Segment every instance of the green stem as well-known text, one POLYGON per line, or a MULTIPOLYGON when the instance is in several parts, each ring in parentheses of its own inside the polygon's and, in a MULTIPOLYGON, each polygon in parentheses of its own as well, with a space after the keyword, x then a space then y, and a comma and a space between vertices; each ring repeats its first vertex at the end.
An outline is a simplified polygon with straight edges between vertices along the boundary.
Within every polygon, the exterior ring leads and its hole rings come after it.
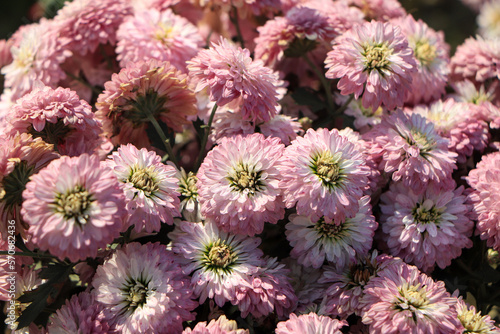
POLYGON ((58 257, 48 254, 42 253, 24 252, 20 251, 16 251, 15 254, 9 254, 8 251, 0 251, 0 255, 22 256, 25 256, 35 258, 42 258, 53 259, 58 257))
POLYGON ((340 114, 345 111, 346 108, 347 110, 348 105, 352 102, 354 98, 354 94, 351 94, 345 103, 335 111, 338 114, 340 114))
POLYGON ((174 155, 173 150, 170 144, 170 140, 168 139, 155 118, 148 108, 144 108, 149 121, 152 123, 161 139, 165 147, 166 151, 169 156, 170 160, 175 164, 178 169, 179 165, 177 160, 174 155))
POLYGON ((193 170, 195 174, 198 170, 205 156, 205 151, 209 136, 213 119, 217 109, 217 104, 215 104, 212 109, 209 119, 208 123, 205 127, 205 129, 200 148, 200 152, 194 167, 193 170))
POLYGON ((329 113, 333 115, 334 111, 334 105, 333 98, 331 90, 331 86, 330 81, 328 81, 324 75, 323 71, 316 66, 309 58, 306 53, 302 57, 307 63, 311 69, 313 71, 320 81, 325 91, 327 104, 329 113))
POLYGON ((92 92, 98 95, 99 95, 103 92, 85 80, 66 71, 66 75, 75 80, 81 83, 92 90, 92 92))
POLYGON ((238 40, 240 41, 241 47, 243 50, 245 47, 245 45, 243 37, 241 31, 238 18, 238 13, 237 8, 233 6, 232 9, 232 15, 230 15, 230 19, 231 21, 234 25, 236 29, 238 40))

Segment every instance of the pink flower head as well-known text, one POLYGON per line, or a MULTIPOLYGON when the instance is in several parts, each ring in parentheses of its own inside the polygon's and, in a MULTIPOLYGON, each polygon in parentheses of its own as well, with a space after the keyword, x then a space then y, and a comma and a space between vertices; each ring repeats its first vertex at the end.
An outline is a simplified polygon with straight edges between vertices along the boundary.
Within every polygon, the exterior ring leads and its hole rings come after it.
POLYGON ((278 114, 268 121, 259 125, 260 132, 267 137, 278 137, 284 145, 288 145, 296 138, 298 134, 303 134, 303 131, 301 125, 297 120, 297 118, 293 118, 289 116, 281 114, 278 114))
POLYGON ((341 270, 357 257, 366 255, 371 247, 375 230, 378 225, 371 213, 370 196, 363 196, 359 201, 359 210, 353 218, 347 218, 342 222, 326 222, 321 218, 315 222, 306 216, 290 215, 290 221, 286 226, 286 236, 293 248, 291 252, 291 256, 297 258, 299 263, 305 266, 311 266, 315 268, 321 267, 326 260, 340 270, 341 270))
POLYGON ((135 225, 134 230, 138 233, 143 231, 148 232, 159 231, 161 227, 162 222, 173 225, 173 216, 179 216, 179 194, 177 191, 178 185, 176 176, 177 170, 172 165, 166 165, 161 162, 161 157, 154 152, 144 149, 139 150, 134 146, 130 144, 120 146, 117 151, 113 152, 107 165, 112 169, 118 180, 124 183, 124 191, 126 199, 126 206, 127 214, 125 225, 135 225))
POLYGON ((460 102, 467 103, 470 110, 471 109, 470 116, 478 120, 483 120, 490 123, 491 128, 500 128, 500 108, 493 104, 495 95, 494 87, 490 87, 487 91, 484 84, 476 87, 474 83, 468 80, 452 83, 456 93, 453 98, 460 102))
POLYGON ((177 225, 175 230, 168 235, 172 242, 172 250, 185 258, 184 270, 188 274, 192 274, 192 284, 195 295, 200 297, 201 304, 208 298, 214 299, 216 304, 221 307, 229 300, 235 305, 237 295, 237 289, 243 285, 249 286, 247 280, 250 275, 255 274, 264 263, 261 250, 257 248, 261 241, 257 238, 253 238, 241 235, 233 235, 219 230, 216 224, 210 221, 203 223, 193 223, 182 221, 177 225))
POLYGON ((291 285, 288 275, 288 270, 284 268, 284 265, 279 263, 276 258, 268 258, 265 265, 259 269, 256 273, 249 276, 248 281, 249 285, 240 286, 236 293, 236 301, 234 302, 238 307, 244 319, 249 313, 256 318, 264 317, 275 310, 278 318, 282 318, 287 317, 295 308, 297 304, 297 298, 291 285))
POLYGON ((245 329, 239 329, 236 321, 232 320, 228 320, 225 315, 221 315, 217 320, 213 319, 208 324, 205 322, 201 322, 197 323, 193 329, 187 327, 181 334, 249 334, 249 331, 245 329))
POLYGON ((499 252, 500 248, 500 194, 497 189, 500 189, 500 152, 496 152, 483 156, 482 160, 476 165, 476 168, 470 171, 467 179, 468 184, 475 190, 468 195, 474 207, 474 211, 477 216, 477 230, 482 240, 487 240, 488 247, 492 247, 499 252))
POLYGON ((419 106, 413 109, 413 113, 417 113, 425 117, 434 124, 434 126, 439 135, 449 140, 448 146, 449 150, 458 153, 457 162, 462 163, 466 162, 467 157, 471 156, 474 150, 483 151, 487 146, 489 139, 489 133, 488 124, 484 121, 476 118, 474 113, 479 113, 467 103, 455 102, 452 98, 445 101, 439 100, 433 103, 429 108, 419 106))
POLYGON ((15 224, 14 232, 24 238, 28 225, 22 221, 20 212, 23 199, 22 194, 31 176, 37 173, 51 161, 59 156, 58 154, 53 151, 53 146, 44 142, 41 138, 34 138, 29 134, 18 134, 5 140, 4 138, 0 139, 0 232, 1 238, 7 239, 8 231, 12 229, 8 223, 14 219, 15 224))
POLYGON ((53 20, 61 25, 60 29, 59 36, 67 38, 71 41, 68 48, 78 53, 83 55, 94 52, 99 45, 104 45, 109 44, 114 46, 116 43, 116 32, 125 17, 131 14, 131 9, 127 2, 122 0, 104 0, 100 1, 82 0, 77 0, 69 2, 66 1, 53 20))
POLYGON ((218 146, 208 153, 197 174, 198 180, 197 184, 202 214, 213 221, 224 231, 252 236, 262 232, 265 221, 274 224, 284 217, 284 204, 281 197, 281 191, 279 184, 281 177, 277 164, 283 153, 284 147, 278 138, 266 138, 261 134, 251 134, 253 135, 223 138, 218 146))
POLYGON ((168 61, 179 70, 185 72, 186 68, 186 61, 195 56, 204 43, 203 39, 199 32, 197 27, 191 23, 184 17, 174 14, 170 8, 163 11, 159 11, 155 9, 150 9, 137 12, 132 16, 127 17, 118 30, 117 35, 118 42, 116 52, 121 66, 124 67, 130 62, 145 61, 153 59, 160 61, 168 61))
POLYGON ((316 220, 323 216, 327 221, 333 219, 338 224, 348 218, 354 217, 359 210, 358 200, 362 197, 364 188, 368 181, 369 168, 365 164, 364 156, 347 137, 341 136, 337 129, 329 130, 323 128, 317 130, 309 129, 303 137, 297 137, 285 150, 280 164, 281 178, 280 185, 284 190, 284 198, 287 208, 291 208, 296 204, 297 214, 304 216, 309 216, 312 220, 316 220))
POLYGON ((40 137, 46 142, 53 145, 58 152, 64 155, 75 156, 85 153, 91 154, 98 146, 101 132, 101 124, 96 118, 90 105, 85 101, 80 99, 75 92, 67 88, 59 87, 55 89, 44 86, 35 89, 18 100, 12 108, 12 115, 7 133, 11 136, 18 132, 31 134, 35 137, 40 137))
POLYGON ((458 46, 454 55, 451 59, 450 68, 451 66, 451 79, 454 81, 462 81, 468 79, 476 83, 481 83, 491 78, 500 78, 500 38, 490 39, 485 39, 477 35, 475 39, 471 37, 465 40, 463 44, 458 46))
POLYGON ((389 191, 381 196, 381 209, 382 213, 381 222, 383 237, 392 255, 401 257, 405 262, 414 264, 423 271, 432 271, 436 264, 443 269, 451 264, 451 260, 461 255, 462 248, 472 248, 472 242, 470 238, 472 234, 473 224, 469 217, 471 208, 466 204, 466 197, 463 193, 463 187, 456 188, 444 188, 431 182, 422 193, 416 194, 402 183, 392 183, 389 191))
POLYGON ((456 168, 455 161, 457 154, 448 150, 448 141, 437 134, 433 124, 425 118, 418 114, 408 115, 398 110, 392 114, 383 118, 381 124, 375 128, 372 134, 373 140, 381 146, 382 161, 379 167, 387 173, 391 173, 394 181, 401 181, 415 193, 423 192, 429 181, 442 182, 449 180, 452 172, 456 168))
POLYGON ((378 272, 390 265, 402 262, 399 258, 394 258, 384 254, 379 255, 376 250, 370 255, 358 257, 349 264, 349 266, 340 271, 336 270, 333 266, 325 266, 322 276, 319 280, 319 282, 328 286, 323 303, 324 303, 324 313, 333 316, 338 316, 344 319, 352 314, 361 315, 362 308, 366 305, 362 302, 363 292, 366 285, 372 278, 377 276, 378 272))
POLYGON ((495 325, 495 321, 488 315, 482 316, 480 310, 478 313, 473 305, 469 305, 465 303, 462 297, 456 298, 456 309, 458 314, 458 318, 460 321, 464 329, 463 333, 469 333, 500 334, 500 328, 495 325))
POLYGON ((446 290, 444 282, 440 281, 435 281, 430 277, 422 273, 415 267, 401 262, 397 265, 392 265, 379 272, 378 277, 371 278, 364 290, 365 294, 362 299, 366 305, 363 310, 362 321, 370 326, 370 333, 377 334, 387 334, 406 333, 410 334, 425 333, 457 333, 461 327, 454 307, 455 301, 446 290))
POLYGON ((390 110, 403 105, 406 94, 411 87, 412 75, 416 70, 417 66, 411 49, 406 38, 401 32, 400 28, 389 23, 372 21, 354 27, 342 35, 336 38, 332 50, 328 53, 325 63, 327 68, 326 77, 332 79, 341 78, 337 86, 342 95, 353 94, 357 100, 362 94, 362 101, 363 107, 376 109, 382 104, 390 110))
POLYGON ((196 57, 187 62, 191 78, 197 83, 196 92, 208 87, 210 91, 210 100, 216 102, 220 107, 229 103, 241 105, 242 118, 256 122, 268 121, 277 113, 278 101, 278 93, 277 88, 279 84, 278 77, 272 70, 264 66, 261 60, 252 60, 249 49, 242 49, 232 44, 228 40, 221 38, 218 44, 213 43, 211 48, 207 50, 201 50, 196 57))
POLYGON ((146 62, 130 63, 117 74, 113 74, 112 79, 105 84, 105 90, 98 98, 96 105, 98 118, 102 120, 105 133, 110 136, 114 144, 131 143, 140 148, 151 146, 146 131, 148 127, 150 114, 156 119, 163 122, 174 131, 180 132, 185 124, 189 124, 187 117, 197 114, 195 94, 188 88, 187 77, 177 70, 174 66, 167 62, 159 62, 154 59, 146 62))
POLYGON ((289 319, 290 320, 279 322, 275 331, 276 334, 288 334, 292 333, 311 334, 319 333, 342 334, 341 328, 348 325, 347 321, 343 320, 333 319, 329 317, 316 314, 316 313, 303 314, 298 316, 292 312, 289 319))
POLYGON ((65 78, 66 76, 60 65, 72 54, 65 48, 68 42, 68 38, 58 38, 59 25, 53 21, 43 19, 39 22, 21 27, 12 38, 14 39, 14 44, 11 48, 12 62, 1 69, 1 73, 5 76, 5 87, 12 90, 13 100, 21 97, 32 90, 35 82, 40 81, 44 84, 50 86, 55 86, 60 80, 65 78))
POLYGON ((189 278, 183 271, 176 256, 163 245, 159 243, 150 243, 142 245, 133 241, 118 250, 98 268, 92 283, 95 300, 105 305, 104 313, 108 319, 113 319, 120 333, 180 333, 183 327, 182 322, 194 320, 194 315, 190 312, 199 305, 193 298, 192 290, 189 283, 189 278))
MULTIPOLYGON (((362 101, 353 99, 347 106, 344 112, 347 115, 354 117, 354 127, 362 133, 366 132, 374 126, 380 123, 383 115, 388 113, 386 109, 381 106, 375 109, 371 107, 363 108, 362 101)), ((338 105, 342 105, 346 103, 349 98, 348 96, 344 96, 339 94, 335 94, 335 99, 338 105)))
POLYGON ((96 301, 95 295, 87 291, 85 291, 77 295, 73 295, 70 300, 66 300, 65 304, 53 314, 50 316, 47 328, 48 333, 90 333, 99 334, 116 333, 111 319, 106 319, 104 312, 105 305, 96 301))
POLYGON ((359 8, 364 14, 366 20, 389 21, 388 20, 405 16, 406 12, 399 1, 395 0, 348 0, 347 2, 359 8))
POLYGON ((417 61, 417 71, 413 72, 411 89, 407 93, 406 102, 414 104, 421 102, 425 103, 436 99, 445 93, 445 87, 448 79, 449 51, 449 45, 445 43, 443 31, 437 32, 429 27, 421 20, 416 21, 410 14, 405 17, 391 21, 394 24, 399 26, 406 37, 417 61))
POLYGON ((47 250, 52 254, 63 260, 67 257, 73 262, 91 257, 96 257, 98 249, 104 247, 115 239, 123 229, 122 217, 125 204, 122 191, 116 178, 110 169, 101 164, 97 156, 82 155, 72 158, 65 156, 53 161, 37 174, 32 176, 23 193, 24 200, 21 212, 24 220, 29 226, 28 234, 32 237, 31 242, 42 250, 47 250))

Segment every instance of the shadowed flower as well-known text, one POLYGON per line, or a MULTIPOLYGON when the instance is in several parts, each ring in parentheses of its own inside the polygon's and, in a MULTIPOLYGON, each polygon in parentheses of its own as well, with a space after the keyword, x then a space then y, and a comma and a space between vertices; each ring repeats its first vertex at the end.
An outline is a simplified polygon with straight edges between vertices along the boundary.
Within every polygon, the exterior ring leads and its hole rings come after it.
POLYGON ((292 312, 289 319, 290 320, 279 322, 275 331, 276 334, 288 334, 292 333, 311 334, 321 333, 338 334, 342 334, 341 328, 348 325, 347 321, 343 320, 333 319, 327 316, 319 315, 315 313, 303 314, 298 316, 292 312))

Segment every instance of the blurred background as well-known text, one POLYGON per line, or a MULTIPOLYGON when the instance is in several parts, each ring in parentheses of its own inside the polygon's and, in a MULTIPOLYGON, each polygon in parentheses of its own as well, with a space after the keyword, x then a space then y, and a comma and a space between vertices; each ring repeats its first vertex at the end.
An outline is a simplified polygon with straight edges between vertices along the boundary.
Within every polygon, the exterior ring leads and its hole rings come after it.
MULTIPOLYGON (((476 22, 476 13, 462 3, 461 0, 399 0, 406 10, 416 18, 420 18, 435 30, 440 30, 444 31, 446 40, 451 46, 452 56, 457 45, 460 45, 467 37, 475 35, 477 27, 476 22)), ((57 10, 65 1, 63 0, 18 0, 14 1, 6 0, 0 0, 0 39, 5 39, 12 35, 20 25, 31 23, 35 19, 42 16, 52 17, 56 14, 57 10)))

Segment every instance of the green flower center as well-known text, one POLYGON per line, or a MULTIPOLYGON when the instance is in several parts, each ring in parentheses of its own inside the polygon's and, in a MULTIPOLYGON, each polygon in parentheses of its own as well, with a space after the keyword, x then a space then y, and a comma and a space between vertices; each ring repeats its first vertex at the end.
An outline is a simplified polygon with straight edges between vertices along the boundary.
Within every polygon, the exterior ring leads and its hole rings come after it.
POLYGON ((364 56, 365 60, 364 64, 364 68, 370 72, 373 70, 378 70, 380 73, 380 70, 388 68, 390 62, 389 58, 393 51, 388 47, 386 43, 382 43, 380 44, 372 45, 368 45, 364 47, 364 52, 361 54, 364 56))
POLYGON ((428 41, 424 39, 425 40, 421 40, 417 41, 414 49, 414 53, 416 58, 421 64, 423 66, 427 66, 433 62, 437 55, 436 48, 434 45, 430 45, 428 41))
POLYGON ((138 280, 129 278, 126 285, 121 289, 124 299, 125 307, 123 311, 133 313, 138 307, 142 307, 147 301, 148 296, 155 290, 153 289, 148 289, 148 282, 142 277, 138 280))
POLYGON ((426 292, 419 283, 415 286, 406 286, 399 289, 400 296, 398 298, 398 307, 402 310, 408 310, 413 311, 422 307, 428 304, 428 300, 426 296, 426 292))
POLYGON ((247 194, 252 196, 264 189, 264 184, 261 179, 262 171, 257 171, 252 167, 246 164, 240 163, 234 167, 233 167, 226 178, 229 182, 232 190, 242 192, 246 192, 247 194))
POLYGON ((369 261, 366 263, 362 263, 355 264, 350 266, 350 273, 351 281, 349 284, 353 286, 364 286, 370 279, 375 273, 377 269, 376 263, 373 263, 369 261))
POLYGON ((479 312, 477 313, 472 310, 464 310, 460 315, 459 313, 458 318, 466 330, 462 333, 491 333, 491 329, 485 321, 485 317, 480 315, 482 314, 479 312))
POLYGON ((179 191, 181 195, 182 196, 186 198, 191 198, 195 199, 198 195, 197 188, 196 184, 198 179, 194 173, 190 171, 187 175, 187 177, 186 178, 182 178, 179 184, 179 191))
POLYGON ((22 195, 30 176, 33 174, 34 168, 33 166, 29 166, 26 161, 19 161, 15 166, 11 173, 10 173, 4 177, 1 183, 0 196, 0 200, 4 202, 7 209, 11 208, 15 206, 20 206, 23 200, 22 195))
POLYGON ((223 273, 230 273, 238 258, 237 254, 232 247, 226 244, 223 241, 219 240, 214 243, 207 246, 203 254, 202 262, 204 266, 207 270, 211 270, 216 272, 220 274, 223 273))
POLYGON ((441 214, 439 210, 434 206, 433 206, 429 209, 425 208, 421 203, 418 203, 416 207, 412 211, 415 221, 424 224, 434 223, 438 223, 441 216, 441 214))
POLYGON ((148 168, 142 168, 136 169, 131 171, 131 175, 129 176, 128 181, 132 183, 135 188, 144 192, 147 197, 150 197, 156 193, 159 189, 159 182, 155 179, 153 169, 152 167, 148 168))
POLYGON ((55 211, 63 214, 66 219, 74 219, 78 223, 82 225, 86 224, 89 218, 89 216, 87 212, 93 200, 92 196, 84 187, 80 186, 76 186, 73 190, 69 191, 65 194, 58 194, 55 199, 55 211))
POLYGON ((328 238, 332 238, 336 236, 343 230, 343 226, 341 225, 337 225, 332 222, 333 223, 326 223, 323 218, 320 218, 316 224, 315 224, 314 228, 317 232, 323 236, 328 238))
POLYGON ((406 140, 409 145, 415 145, 419 148, 421 156, 426 154, 435 148, 436 144, 436 142, 434 139, 430 139, 423 133, 416 129, 412 129, 410 130, 411 136, 407 137, 406 140))
POLYGON ((336 154, 336 157, 333 156, 330 151, 324 151, 315 157, 310 167, 315 175, 322 181, 323 185, 327 187, 331 190, 343 179, 342 175, 342 171, 339 165, 340 158, 340 154, 336 154))

